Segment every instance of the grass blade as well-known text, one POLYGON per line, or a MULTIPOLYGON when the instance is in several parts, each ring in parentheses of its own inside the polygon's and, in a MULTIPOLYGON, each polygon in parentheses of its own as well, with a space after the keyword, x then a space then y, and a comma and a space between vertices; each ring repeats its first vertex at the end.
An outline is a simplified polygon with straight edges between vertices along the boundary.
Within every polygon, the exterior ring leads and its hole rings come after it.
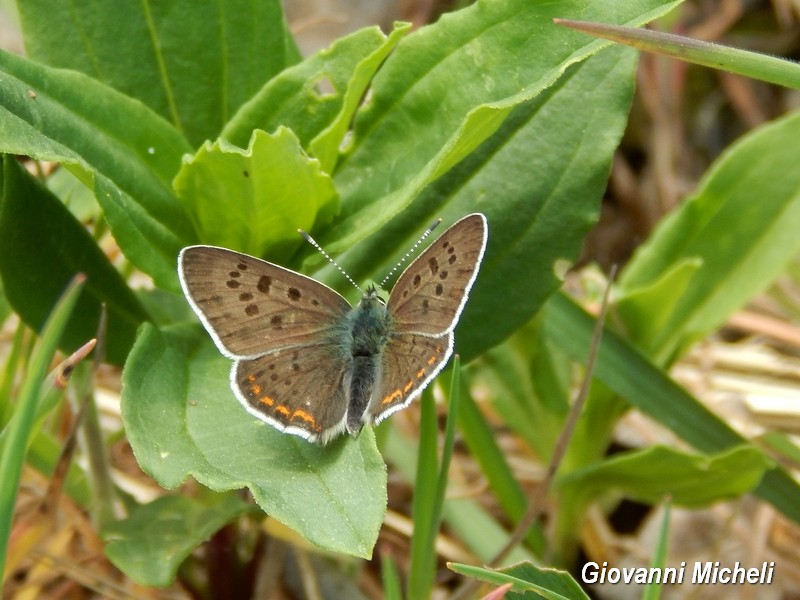
POLYGON ((8 435, 0 457, 0 480, 4 483, 0 489, 0 573, 4 570, 13 512, 26 451, 31 438, 40 392, 47 368, 55 353, 61 335, 65 328, 85 282, 83 275, 77 275, 70 283, 45 324, 39 346, 35 351, 20 390, 19 402, 16 411, 8 425, 8 435))
POLYGON ((416 483, 413 501, 413 511, 414 529, 411 542, 411 563, 409 575, 408 598, 429 598, 434 581, 436 558, 435 544, 441 521, 450 463, 455 437, 455 428, 458 414, 460 379, 460 361, 457 355, 454 359, 449 394, 450 402, 441 459, 437 469, 437 423, 432 394, 423 394, 419 451, 416 483))
MULTIPOLYGON (((653 558, 652 567, 659 569, 663 572, 666 563, 670 521, 671 513, 671 504, 668 500, 664 505, 664 510, 660 528, 656 552, 653 558)), ((659 600, 664 585, 660 582, 647 585, 642 596, 643 600, 659 600)))
POLYGON ((414 528, 411 540, 411 560, 409 570, 407 594, 409 598, 429 598, 433 580, 434 569, 432 565, 435 549, 435 531, 434 527, 437 486, 437 424, 434 400, 431 390, 427 390, 421 398, 420 433, 419 449, 412 507, 412 512, 414 528))
POLYGON ((614 41, 639 49, 659 53, 689 62, 800 90, 800 65, 784 59, 664 32, 599 23, 561 19, 554 19, 555 23, 593 35, 614 41))

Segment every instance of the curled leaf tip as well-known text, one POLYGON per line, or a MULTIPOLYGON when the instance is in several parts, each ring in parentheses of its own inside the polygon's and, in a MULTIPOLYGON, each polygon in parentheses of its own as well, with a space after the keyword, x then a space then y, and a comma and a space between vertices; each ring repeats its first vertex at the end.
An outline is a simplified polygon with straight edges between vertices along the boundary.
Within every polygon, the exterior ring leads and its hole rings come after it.
POLYGON ((53 381, 55 386, 61 389, 65 388, 76 365, 88 355, 95 347, 97 340, 93 338, 84 344, 54 369, 54 377, 53 381))

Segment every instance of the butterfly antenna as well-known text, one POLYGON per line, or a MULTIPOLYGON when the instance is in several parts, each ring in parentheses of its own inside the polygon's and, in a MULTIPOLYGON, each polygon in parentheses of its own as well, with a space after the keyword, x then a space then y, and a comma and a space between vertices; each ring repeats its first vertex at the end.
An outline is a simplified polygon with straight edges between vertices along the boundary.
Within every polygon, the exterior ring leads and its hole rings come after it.
POLYGON ((303 236, 305 240, 316 248, 351 284, 364 295, 363 290, 341 266, 305 231, 298 228, 298 232, 303 236))
POLYGON ((420 245, 442 221, 442 219, 438 218, 431 224, 421 236, 398 262, 389 272, 380 283, 379 287, 383 288, 384 285, 392 276, 408 259, 420 245))

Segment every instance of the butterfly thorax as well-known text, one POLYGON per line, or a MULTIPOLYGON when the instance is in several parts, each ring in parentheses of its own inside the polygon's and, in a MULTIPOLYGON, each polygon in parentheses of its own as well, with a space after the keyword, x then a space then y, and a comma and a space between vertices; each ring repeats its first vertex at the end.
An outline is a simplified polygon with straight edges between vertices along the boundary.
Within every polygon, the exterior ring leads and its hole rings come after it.
POLYGON ((371 356, 380 354, 386 344, 389 327, 389 314, 383 301, 374 289, 369 288, 356 307, 350 312, 348 320, 349 330, 349 352, 353 357, 362 356, 371 356))

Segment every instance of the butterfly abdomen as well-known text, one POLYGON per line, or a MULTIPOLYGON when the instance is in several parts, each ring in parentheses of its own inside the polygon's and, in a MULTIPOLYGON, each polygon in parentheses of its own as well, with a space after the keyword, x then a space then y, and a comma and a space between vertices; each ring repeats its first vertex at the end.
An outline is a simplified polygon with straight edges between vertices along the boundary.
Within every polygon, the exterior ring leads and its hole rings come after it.
POLYGON ((377 383, 380 377, 380 356, 375 354, 370 356, 358 356, 354 357, 344 381, 345 393, 348 400, 348 406, 346 416, 346 429, 352 435, 356 435, 361 429, 364 423, 364 416, 377 383))

